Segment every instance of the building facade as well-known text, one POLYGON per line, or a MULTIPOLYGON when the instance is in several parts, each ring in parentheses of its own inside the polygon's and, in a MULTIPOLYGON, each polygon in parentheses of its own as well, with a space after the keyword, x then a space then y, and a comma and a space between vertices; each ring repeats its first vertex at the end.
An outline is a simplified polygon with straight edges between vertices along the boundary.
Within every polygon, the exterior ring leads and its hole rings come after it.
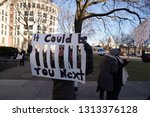
POLYGON ((9 19, 9 15, 10 7, 6 4, 4 4, 4 5, 0 7, 0 46, 8 46, 10 45, 6 42, 10 41, 8 40, 9 36, 9 21, 10 23, 9 19))
POLYGON ((43 34, 50 33, 55 33, 57 32, 58 24, 58 16, 59 10, 57 6, 48 0, 10 0, 9 3, 6 4, 2 6, 3 8, 1 9, 4 18, 0 24, 1 25, 3 26, 0 30, 3 30, 2 34, 4 35, 1 39, 1 35, 0 37, 0 46, 10 46, 15 47, 19 49, 27 49, 30 42, 32 38, 32 34, 37 33, 45 33, 43 34), (5 17, 6 15, 8 19, 7 22, 9 28, 5 28, 6 24, 5 17), (4 11, 5 10, 2 10, 6 6, 8 10, 4 11), (7 30, 5 35, 5 33, 5 31, 6 29, 8 29, 7 30))

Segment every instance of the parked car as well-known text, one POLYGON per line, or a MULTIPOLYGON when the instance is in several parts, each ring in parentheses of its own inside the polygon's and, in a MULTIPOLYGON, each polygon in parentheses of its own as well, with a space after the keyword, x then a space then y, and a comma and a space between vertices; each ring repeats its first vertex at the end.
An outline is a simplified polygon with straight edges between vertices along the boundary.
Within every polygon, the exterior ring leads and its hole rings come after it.
POLYGON ((99 56, 103 56, 107 53, 106 52, 103 48, 99 48, 97 51, 97 52, 99 56))
POLYGON ((17 48, 10 47, 0 46, 0 57, 2 57, 8 59, 15 59, 18 53, 19 52, 17 48))
POLYGON ((145 62, 150 62, 150 54, 144 54, 142 57, 142 61, 145 62))
POLYGON ((142 51, 142 61, 145 62, 150 62, 150 53, 145 53, 145 51, 142 51))

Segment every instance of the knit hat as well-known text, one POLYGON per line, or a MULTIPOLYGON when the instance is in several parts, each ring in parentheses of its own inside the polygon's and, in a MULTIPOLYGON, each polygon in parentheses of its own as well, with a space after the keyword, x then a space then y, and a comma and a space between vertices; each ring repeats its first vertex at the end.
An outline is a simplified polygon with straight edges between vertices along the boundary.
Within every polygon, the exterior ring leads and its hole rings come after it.
POLYGON ((114 56, 118 56, 120 52, 120 50, 116 48, 115 49, 111 49, 110 51, 110 55, 114 56))

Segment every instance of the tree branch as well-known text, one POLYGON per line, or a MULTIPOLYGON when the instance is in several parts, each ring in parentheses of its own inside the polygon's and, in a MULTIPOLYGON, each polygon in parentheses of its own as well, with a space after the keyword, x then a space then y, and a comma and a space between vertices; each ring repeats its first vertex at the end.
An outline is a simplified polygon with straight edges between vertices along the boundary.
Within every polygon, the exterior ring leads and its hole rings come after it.
POLYGON ((1 6, 9 0, 4 0, 0 3, 0 7, 1 6))
POLYGON ((118 11, 126 11, 137 16, 139 20, 139 23, 141 23, 141 19, 138 13, 137 13, 126 8, 117 8, 119 9, 115 9, 109 12, 101 14, 90 13, 81 20, 83 20, 93 17, 101 16, 101 17, 109 15, 114 13, 118 11))

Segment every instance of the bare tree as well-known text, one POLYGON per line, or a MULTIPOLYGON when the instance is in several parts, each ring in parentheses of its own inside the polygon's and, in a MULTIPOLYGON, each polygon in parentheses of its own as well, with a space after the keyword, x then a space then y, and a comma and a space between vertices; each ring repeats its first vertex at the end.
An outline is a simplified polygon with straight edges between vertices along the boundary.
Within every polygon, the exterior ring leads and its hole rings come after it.
MULTIPOLYGON (((103 27, 104 29, 108 31, 110 30, 109 21, 112 21, 117 22, 119 28, 122 29, 123 29, 122 24, 128 22, 131 24, 137 25, 138 24, 137 22, 141 23, 142 19, 146 18, 147 15, 149 15, 150 7, 150 5, 147 3, 142 3, 131 0, 95 0, 67 0, 68 3, 70 3, 70 1, 74 4, 75 11, 71 11, 74 12, 75 19, 74 20, 74 29, 76 33, 80 32, 83 30, 83 26, 84 22, 91 18, 96 19, 98 19, 98 21, 100 25, 101 29, 103 27), (74 3, 75 1, 75 5, 74 3)), ((54 2, 56 1, 58 0, 54 0, 54 2)), ((66 4, 66 0, 65 0, 65 2, 66 4)))
POLYGON ((0 2, 0 6, 1 6, 9 0, 3 0, 0 2))
POLYGON ((46 7, 45 5, 41 5, 40 10, 39 9, 35 9, 35 6, 33 6, 32 1, 33 0, 22 0, 21 2, 23 3, 21 7, 18 3, 13 3, 16 15, 15 20, 15 25, 16 29, 15 27, 16 32, 19 32, 19 36, 20 35, 23 37, 22 48, 27 47, 27 43, 29 47, 31 38, 32 33, 31 35, 31 30, 36 23, 37 26, 37 33, 46 33, 46 30, 49 30, 49 26, 53 24, 51 24, 47 21, 51 18, 47 19, 47 15, 49 11, 45 9, 47 8, 46 7), (24 32, 20 32, 20 28, 22 25, 25 30, 24 32))

